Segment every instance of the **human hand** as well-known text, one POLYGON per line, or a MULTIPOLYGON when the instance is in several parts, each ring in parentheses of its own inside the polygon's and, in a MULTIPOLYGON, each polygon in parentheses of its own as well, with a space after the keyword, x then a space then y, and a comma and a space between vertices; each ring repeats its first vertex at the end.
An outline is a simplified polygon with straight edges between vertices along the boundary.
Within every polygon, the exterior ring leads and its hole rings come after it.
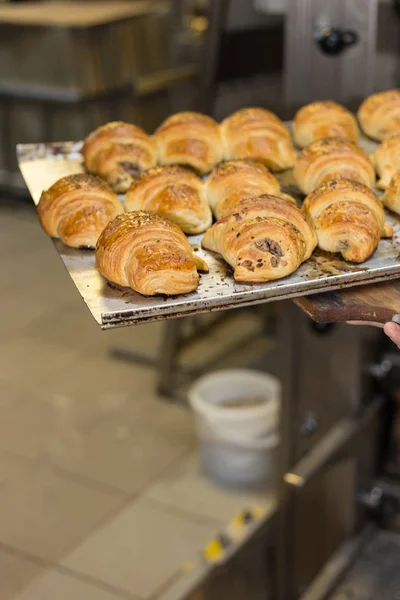
POLYGON ((384 331, 385 333, 392 341, 395 344, 400 348, 400 325, 392 321, 387 323, 384 326, 384 331))
MULTIPOLYGON (((348 324, 353 325, 373 326, 383 328, 385 333, 400 350, 400 325, 393 321, 387 322, 384 326, 380 323, 364 321, 349 321, 348 324)), ((396 314, 395 317, 399 317, 396 314)))

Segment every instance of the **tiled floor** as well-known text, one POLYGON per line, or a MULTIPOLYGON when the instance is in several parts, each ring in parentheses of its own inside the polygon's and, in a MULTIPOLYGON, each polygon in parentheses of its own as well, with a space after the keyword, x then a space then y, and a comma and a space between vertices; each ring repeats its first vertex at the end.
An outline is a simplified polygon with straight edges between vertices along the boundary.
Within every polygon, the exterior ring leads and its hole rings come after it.
POLYGON ((200 473, 193 420, 189 411, 159 399, 154 392, 154 372, 149 368, 118 361, 110 357, 110 347, 117 346, 156 353, 163 330, 162 323, 101 333, 80 298, 49 241, 42 232, 30 204, 2 202, 0 206, 0 243, 2 280, 0 324, 0 600, 106 600, 155 598, 173 582, 182 565, 199 554, 207 541, 240 509, 255 504, 268 506, 269 494, 232 494, 207 481, 200 473))

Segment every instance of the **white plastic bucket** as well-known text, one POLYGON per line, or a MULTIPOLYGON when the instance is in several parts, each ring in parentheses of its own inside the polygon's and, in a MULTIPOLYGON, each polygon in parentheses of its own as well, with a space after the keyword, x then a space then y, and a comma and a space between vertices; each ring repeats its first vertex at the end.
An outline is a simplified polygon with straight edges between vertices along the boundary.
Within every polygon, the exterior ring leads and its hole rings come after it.
POLYGON ((244 369, 218 371, 204 376, 197 380, 189 391, 189 401, 196 417, 196 427, 199 439, 202 467, 209 476, 222 483, 230 485, 253 485, 267 482, 274 470, 275 450, 279 442, 278 431, 280 403, 280 381, 270 374, 244 369))

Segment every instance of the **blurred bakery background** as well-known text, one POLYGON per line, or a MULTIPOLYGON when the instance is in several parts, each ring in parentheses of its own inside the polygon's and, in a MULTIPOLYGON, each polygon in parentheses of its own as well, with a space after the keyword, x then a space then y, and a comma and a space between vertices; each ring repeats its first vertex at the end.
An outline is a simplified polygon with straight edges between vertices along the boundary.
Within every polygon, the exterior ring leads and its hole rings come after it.
POLYGON ((399 84, 399 30, 398 4, 392 0, 313 1, 307 0, 159 0, 48 2, 8 2, 3 0, 0 4, 0 114, 1 132, 0 181, 2 185, 23 188, 14 153, 15 143, 81 139, 98 125, 116 119, 132 121, 152 132, 168 114, 181 110, 200 110, 221 119, 242 106, 253 105, 267 106, 282 118, 289 118, 299 106, 317 98, 330 98, 355 108, 368 93, 395 87, 399 84))
MULTIPOLYGON (((15 154, 15 144, 83 139, 93 128, 110 120, 126 120, 153 131, 167 115, 180 110, 199 110, 220 119, 242 106, 262 106, 275 111, 282 119, 290 119, 298 107, 314 99, 334 99, 354 109, 370 93, 400 86, 400 2, 392 0, 150 0, 10 2, 0 1, 0 234, 2 274, 0 357, 0 600, 190 600, 258 600, 275 597, 273 587, 274 553, 271 530, 275 527, 276 493, 272 467, 260 489, 244 485, 232 488, 210 478, 202 471, 194 417, 187 408, 186 393, 195 378, 216 368, 257 368, 274 376, 278 373, 274 305, 259 308, 100 332, 63 268, 50 241, 42 232, 18 169, 15 154)), ((393 440, 392 470, 398 470, 397 440, 393 440)), ((304 427, 314 428, 312 413, 304 427)))

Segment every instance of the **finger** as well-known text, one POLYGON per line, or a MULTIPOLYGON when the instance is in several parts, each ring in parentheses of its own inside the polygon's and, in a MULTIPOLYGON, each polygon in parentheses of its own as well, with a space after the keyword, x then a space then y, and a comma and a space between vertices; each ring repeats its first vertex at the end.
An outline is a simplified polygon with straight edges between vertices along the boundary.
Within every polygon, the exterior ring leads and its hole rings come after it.
POLYGON ((385 327, 384 326, 382 323, 370 321, 347 321, 347 324, 353 325, 364 326, 371 326, 381 328, 385 327))
POLYGON ((393 322, 389 322, 385 324, 384 329, 385 334, 399 347, 400 345, 400 326, 397 324, 393 322))

